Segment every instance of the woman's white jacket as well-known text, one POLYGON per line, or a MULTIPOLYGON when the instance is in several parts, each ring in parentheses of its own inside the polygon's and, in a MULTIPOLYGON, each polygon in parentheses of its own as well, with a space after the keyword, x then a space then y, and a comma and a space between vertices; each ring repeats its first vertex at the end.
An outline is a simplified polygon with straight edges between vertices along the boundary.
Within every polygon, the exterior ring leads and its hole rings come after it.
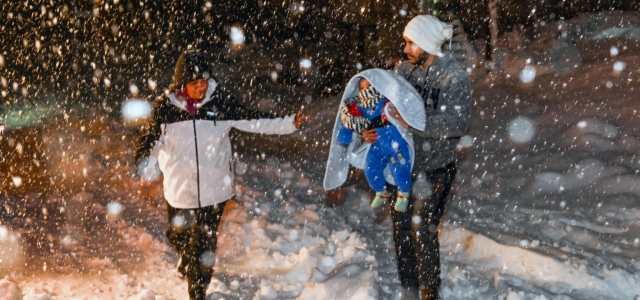
POLYGON ((163 174, 164 197, 172 207, 187 209, 205 207, 224 202, 234 196, 234 176, 232 158, 232 150, 228 134, 232 128, 254 133, 269 134, 289 134, 295 132, 296 128, 293 123, 295 116, 278 117, 270 114, 246 109, 232 94, 222 91, 214 80, 210 79, 206 95, 194 117, 185 108, 186 102, 174 93, 154 103, 154 115, 141 134, 136 152, 137 172, 144 179, 149 180, 159 176, 158 168, 163 174))

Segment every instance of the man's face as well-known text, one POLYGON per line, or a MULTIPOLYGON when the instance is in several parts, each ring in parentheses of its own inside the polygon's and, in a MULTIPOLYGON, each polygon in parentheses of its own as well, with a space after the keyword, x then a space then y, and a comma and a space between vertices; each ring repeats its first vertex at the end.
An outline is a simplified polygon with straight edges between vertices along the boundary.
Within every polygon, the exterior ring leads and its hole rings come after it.
POLYGON ((200 100, 204 98, 206 94, 206 92, 208 88, 208 80, 206 79, 196 79, 198 80, 191 81, 186 84, 186 89, 187 93, 191 98, 200 100))
POLYGON ((405 41, 404 53, 406 54, 408 58, 411 63, 416 65, 420 65, 425 62, 428 57, 428 53, 426 52, 417 45, 412 42, 409 38, 405 37, 403 37, 405 41))

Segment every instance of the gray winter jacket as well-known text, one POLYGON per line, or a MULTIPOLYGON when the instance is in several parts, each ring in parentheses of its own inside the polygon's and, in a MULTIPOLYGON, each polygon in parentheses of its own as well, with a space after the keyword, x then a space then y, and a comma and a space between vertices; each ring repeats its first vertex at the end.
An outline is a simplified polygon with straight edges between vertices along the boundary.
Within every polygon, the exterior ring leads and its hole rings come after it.
POLYGON ((472 103, 471 98, 471 82, 468 74, 456 60, 450 52, 445 52, 443 57, 441 57, 424 70, 419 66, 412 64, 408 61, 404 61, 395 68, 395 72, 403 76, 413 85, 423 98, 426 112, 426 126, 424 131, 412 129, 416 152, 416 160, 414 164, 414 169, 417 173, 421 170, 430 170, 443 167, 456 161, 456 148, 462 135, 464 135, 468 127, 472 103))

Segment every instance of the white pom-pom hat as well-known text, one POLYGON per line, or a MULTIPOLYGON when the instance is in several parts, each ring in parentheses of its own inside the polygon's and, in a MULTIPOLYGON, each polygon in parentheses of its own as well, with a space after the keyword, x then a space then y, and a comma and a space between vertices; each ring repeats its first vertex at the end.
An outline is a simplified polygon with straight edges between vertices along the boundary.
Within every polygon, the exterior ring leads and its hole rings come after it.
POLYGON ((434 55, 441 57, 443 53, 441 49, 444 42, 451 39, 453 34, 453 27, 449 24, 443 22, 434 16, 430 15, 420 15, 413 18, 406 26, 404 30, 403 36, 411 40, 415 44, 428 53, 434 55))

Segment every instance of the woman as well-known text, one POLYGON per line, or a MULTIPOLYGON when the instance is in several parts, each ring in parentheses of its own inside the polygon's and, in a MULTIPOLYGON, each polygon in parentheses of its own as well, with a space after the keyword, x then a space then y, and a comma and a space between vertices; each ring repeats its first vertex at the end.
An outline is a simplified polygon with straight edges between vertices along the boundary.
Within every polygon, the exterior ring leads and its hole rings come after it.
POLYGON ((211 74, 211 66, 200 52, 187 51, 178 58, 169 95, 160 99, 154 104, 154 114, 141 135, 136 153, 138 172, 143 182, 159 177, 158 167, 163 174, 164 195, 168 205, 169 229, 166 236, 180 256, 178 272, 187 279, 190 300, 205 300, 207 286, 212 276, 217 240, 217 231, 226 201, 234 197, 234 190, 229 131, 233 128, 249 132, 268 134, 291 134, 310 116, 300 114, 281 117, 246 109, 233 95, 222 90, 211 74))

